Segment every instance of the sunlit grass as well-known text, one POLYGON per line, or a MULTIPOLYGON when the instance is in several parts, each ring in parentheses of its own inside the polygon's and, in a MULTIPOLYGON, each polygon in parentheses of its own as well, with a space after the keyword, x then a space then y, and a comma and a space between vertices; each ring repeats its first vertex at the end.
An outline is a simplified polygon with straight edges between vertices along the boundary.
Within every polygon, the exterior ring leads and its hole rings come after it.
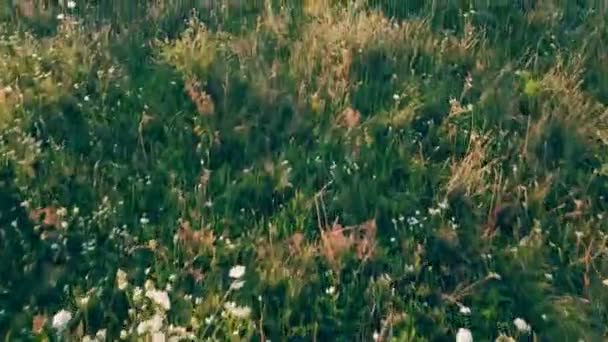
POLYGON ((194 4, 66 1, 52 6, 28 0, 0 7, 0 253, 0 335, 7 340, 118 340, 137 341, 212 340, 431 341, 510 340, 597 341, 608 338, 608 241, 605 212, 608 193, 607 9, 551 1, 473 7, 472 2, 417 1, 207 1, 194 4))

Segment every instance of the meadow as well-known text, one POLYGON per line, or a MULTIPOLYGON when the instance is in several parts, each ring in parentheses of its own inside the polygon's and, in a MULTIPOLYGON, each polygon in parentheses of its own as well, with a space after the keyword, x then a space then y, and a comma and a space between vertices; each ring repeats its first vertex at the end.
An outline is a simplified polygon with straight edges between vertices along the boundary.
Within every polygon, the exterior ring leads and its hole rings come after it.
POLYGON ((5 341, 505 341, 605 341, 608 337, 608 6, 602 1, 342 0, 185 0, 181 1, 55 0, 13 0, 0 3, 0 337, 5 341))

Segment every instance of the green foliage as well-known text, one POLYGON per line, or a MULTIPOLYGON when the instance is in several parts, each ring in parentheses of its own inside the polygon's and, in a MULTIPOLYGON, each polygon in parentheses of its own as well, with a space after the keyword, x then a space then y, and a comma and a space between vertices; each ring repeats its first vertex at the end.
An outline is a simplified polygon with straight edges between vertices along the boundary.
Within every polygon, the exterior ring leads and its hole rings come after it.
POLYGON ((605 201, 608 196, 607 45, 606 11, 579 3, 542 2, 406 1, 208 1, 177 2, 29 1, 0 6, 0 268, 0 336, 7 340, 222 340, 449 341, 469 330, 476 340, 601 340, 608 337, 608 242, 605 201))

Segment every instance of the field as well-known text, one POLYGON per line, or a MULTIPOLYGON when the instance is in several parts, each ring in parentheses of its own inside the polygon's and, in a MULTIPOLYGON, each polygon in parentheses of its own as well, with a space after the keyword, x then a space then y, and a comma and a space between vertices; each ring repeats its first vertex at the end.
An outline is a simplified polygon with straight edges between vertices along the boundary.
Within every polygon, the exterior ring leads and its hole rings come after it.
POLYGON ((608 337, 608 6, 597 1, 309 0, 62 1, 14 0, 0 3, 0 337, 5 341, 514 341, 605 341, 608 337))

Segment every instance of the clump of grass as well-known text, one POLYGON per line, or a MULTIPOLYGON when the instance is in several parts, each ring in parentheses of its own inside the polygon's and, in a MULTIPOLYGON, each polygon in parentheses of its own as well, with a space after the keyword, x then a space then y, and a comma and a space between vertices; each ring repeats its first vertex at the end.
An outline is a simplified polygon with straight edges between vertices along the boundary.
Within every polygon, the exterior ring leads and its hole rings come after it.
POLYGON ((69 1, 52 4, 25 1, 3 9, 0 37, 0 260, 0 335, 8 340, 333 340, 416 341, 439 340, 600 340, 607 337, 608 241, 605 222, 608 167, 604 70, 608 70, 602 47, 606 25, 597 9, 551 1, 528 5, 408 4, 392 1, 265 1, 202 1, 193 8, 161 0, 151 5, 69 1))

